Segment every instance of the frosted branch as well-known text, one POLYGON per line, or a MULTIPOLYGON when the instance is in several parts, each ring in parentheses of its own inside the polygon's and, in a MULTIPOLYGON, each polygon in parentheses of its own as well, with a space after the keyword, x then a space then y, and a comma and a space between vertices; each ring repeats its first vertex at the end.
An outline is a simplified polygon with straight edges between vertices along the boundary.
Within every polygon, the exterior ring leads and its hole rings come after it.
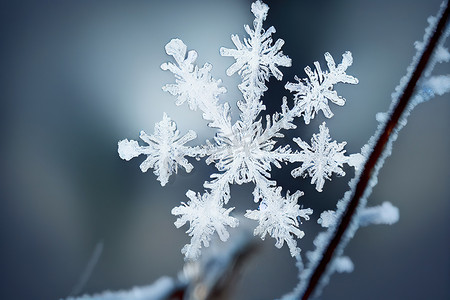
MULTIPOLYGON (((358 209, 364 209, 372 189, 376 185, 378 174, 385 160, 391 153, 393 143, 396 139, 400 130, 406 125, 407 118, 416 104, 422 102, 424 98, 423 91, 419 90, 414 96, 415 89, 431 58, 437 45, 442 44, 446 36, 442 34, 446 31, 445 27, 448 20, 450 8, 447 2, 438 13, 439 22, 431 22, 425 33, 423 47, 419 47, 406 75, 401 79, 400 83, 392 97, 392 102, 390 110, 384 117, 380 118, 384 121, 369 142, 369 149, 365 150, 370 153, 362 170, 350 184, 351 189, 338 204, 337 216, 339 221, 335 226, 330 226, 328 231, 319 235, 321 242, 316 245, 316 249, 307 269, 301 275, 301 281, 292 294, 287 297, 300 295, 302 300, 308 299, 319 285, 327 281, 331 271, 326 267, 335 257, 339 257, 347 243, 354 235, 359 226, 359 222, 354 216, 358 209)), ((430 94, 427 94, 428 100, 430 94)))

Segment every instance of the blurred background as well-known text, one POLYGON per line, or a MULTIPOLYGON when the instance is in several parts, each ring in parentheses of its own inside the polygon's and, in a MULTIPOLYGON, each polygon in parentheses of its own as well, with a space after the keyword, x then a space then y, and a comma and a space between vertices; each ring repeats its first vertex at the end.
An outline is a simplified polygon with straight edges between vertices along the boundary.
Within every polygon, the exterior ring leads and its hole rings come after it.
MULTIPOLYGON (((81 293, 91 293, 147 285, 163 275, 175 276, 183 265, 182 246, 188 242, 187 227, 176 229, 170 210, 184 200, 186 190, 203 191, 202 184, 215 168, 194 160, 194 170, 189 175, 182 171, 172 177, 166 187, 161 187, 152 171, 142 174, 138 168, 143 156, 126 163, 117 156, 117 141, 125 138, 137 140, 140 129, 150 133, 165 112, 176 121, 182 134, 193 128, 199 135, 195 143, 201 143, 215 134, 197 112, 189 111, 187 105, 176 107, 172 96, 162 91, 160 87, 175 80, 171 74, 160 69, 160 64, 171 59, 164 53, 164 45, 176 36, 199 53, 198 63, 212 62, 214 78, 221 78, 229 92, 221 98, 232 105, 234 120, 239 115, 234 103, 240 99, 237 76, 226 77, 225 70, 234 60, 218 55, 221 45, 232 49, 231 34, 244 35, 243 24, 251 24, 250 1, 67 1, 4 1, 0 4, 1 64, 1 114, 0 225, 1 299, 57 299, 67 297, 77 283, 96 245, 103 242, 103 253, 81 293)), ((334 275, 322 294, 322 299, 450 299, 450 198, 450 147, 449 128, 450 96, 445 95, 416 108, 394 146, 393 154, 386 162, 369 202, 373 206, 388 200, 400 208, 400 221, 392 226, 373 226, 360 229, 345 251, 356 265, 352 274, 334 275)), ((331 106, 336 117, 327 121, 333 139, 347 142, 347 153, 358 153, 376 129, 375 113, 387 110, 391 95, 415 53, 413 42, 422 39, 427 17, 437 12, 440 0, 325 1, 286 1, 267 1, 270 8, 265 28, 273 25, 278 30, 274 37, 285 39, 284 53, 292 58, 294 67, 281 69, 284 75, 282 83, 272 78, 264 98, 269 113, 279 110, 282 96, 290 94, 282 87, 295 76, 305 77, 303 68, 317 60, 325 67, 323 53, 329 51, 338 62, 347 49, 353 53, 354 63, 347 72, 361 80, 357 86, 337 86, 338 93, 348 100, 344 107, 331 106)), ((291 290, 296 283, 297 270, 286 246, 277 251, 273 239, 267 238, 263 249, 248 264, 236 289, 236 299, 273 299, 291 290)), ((294 165, 271 172, 284 190, 303 190, 302 204, 315 210, 312 220, 302 225, 307 236, 298 243, 307 252, 318 227, 316 221, 323 209, 332 209, 345 192, 347 183, 354 174, 351 168, 345 169, 347 176, 326 182, 323 193, 317 193, 307 180, 293 179, 288 176, 294 165)), ((232 199, 229 204, 238 213, 255 207, 251 197, 252 185, 232 187, 232 199)), ((308 141, 325 119, 321 113, 307 127, 298 119, 298 130, 288 133, 283 145, 296 135, 308 141)), ((448 74, 449 64, 438 68, 435 73, 448 74)))

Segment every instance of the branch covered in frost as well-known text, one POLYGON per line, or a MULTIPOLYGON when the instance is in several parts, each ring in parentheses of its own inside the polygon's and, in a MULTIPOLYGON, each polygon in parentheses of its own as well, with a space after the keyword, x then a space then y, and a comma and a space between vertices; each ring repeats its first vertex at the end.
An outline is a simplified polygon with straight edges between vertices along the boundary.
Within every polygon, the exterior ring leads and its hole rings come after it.
POLYGON ((350 192, 345 195, 338 209, 339 219, 339 224, 330 227, 328 231, 322 235, 322 240, 326 243, 321 242, 316 252, 317 259, 311 261, 310 269, 303 273, 303 282, 295 289, 294 294, 300 294, 302 300, 309 299, 315 289, 323 280, 327 280, 327 267, 336 255, 340 255, 349 239, 353 236, 359 226, 354 217, 358 208, 364 207, 367 199, 377 180, 377 175, 385 160, 390 154, 393 141, 397 138, 398 131, 406 124, 406 119, 414 106, 424 100, 422 90, 416 91, 416 87, 429 62, 433 57, 434 52, 439 42, 443 43, 442 38, 445 39, 447 35, 445 27, 449 17, 450 7, 446 2, 439 13, 440 17, 438 22, 430 22, 430 26, 426 31, 422 48, 418 46, 418 51, 406 75, 401 81, 394 94, 390 113, 384 117, 384 121, 370 143, 373 147, 364 167, 355 181, 351 183, 352 188, 350 192))

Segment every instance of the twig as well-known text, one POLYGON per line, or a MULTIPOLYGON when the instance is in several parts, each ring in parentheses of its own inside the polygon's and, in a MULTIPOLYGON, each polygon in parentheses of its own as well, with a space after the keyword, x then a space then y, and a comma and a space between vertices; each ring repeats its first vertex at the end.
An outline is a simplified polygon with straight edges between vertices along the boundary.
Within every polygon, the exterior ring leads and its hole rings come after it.
POLYGON ((93 271, 99 260, 101 256, 103 251, 104 245, 103 241, 99 241, 96 245, 94 250, 79 280, 75 286, 73 288, 70 294, 70 296, 75 296, 79 294, 84 288, 87 282, 91 276, 93 271))
POLYGON ((404 89, 394 110, 382 131, 370 155, 365 164, 346 210, 342 217, 333 237, 327 246, 325 251, 309 279, 306 289, 301 299, 306 300, 309 298, 319 282, 334 254, 353 218, 372 176, 374 169, 378 162, 391 136, 391 134, 397 125, 403 113, 409 104, 415 89, 417 83, 425 69, 441 36, 443 33, 449 16, 450 8, 447 2, 444 10, 433 34, 429 40, 424 51, 411 76, 408 83, 404 89))

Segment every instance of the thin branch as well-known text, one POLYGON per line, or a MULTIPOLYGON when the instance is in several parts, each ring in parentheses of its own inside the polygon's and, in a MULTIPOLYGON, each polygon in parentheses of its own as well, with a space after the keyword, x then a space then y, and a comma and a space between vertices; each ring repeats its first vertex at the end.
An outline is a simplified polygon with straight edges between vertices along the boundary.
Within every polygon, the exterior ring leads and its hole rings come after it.
POLYGON ((429 40, 424 51, 411 76, 408 83, 404 89, 395 108, 378 139, 366 163, 351 197, 351 199, 345 212, 341 219, 339 224, 320 261, 314 270, 310 278, 305 291, 301 299, 304 300, 308 299, 314 291, 332 258, 355 214, 361 200, 368 186, 374 170, 391 136, 391 134, 397 125, 403 113, 409 104, 415 89, 417 83, 425 69, 441 36, 445 29, 445 25, 449 17, 450 8, 447 2, 444 10, 436 27, 435 31, 429 40))

